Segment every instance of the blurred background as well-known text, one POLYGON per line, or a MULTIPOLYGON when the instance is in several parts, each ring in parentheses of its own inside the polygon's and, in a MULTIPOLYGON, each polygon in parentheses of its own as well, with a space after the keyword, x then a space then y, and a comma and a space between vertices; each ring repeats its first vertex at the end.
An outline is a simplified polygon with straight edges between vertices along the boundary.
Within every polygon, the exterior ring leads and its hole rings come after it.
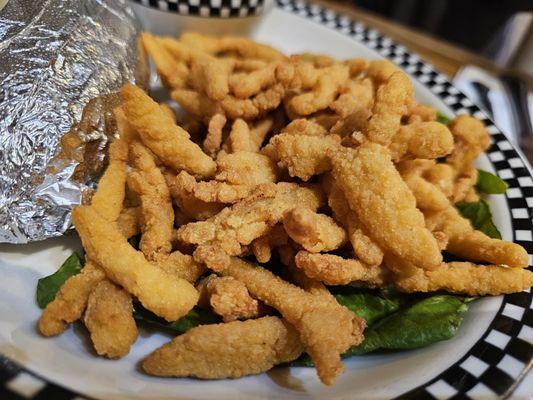
POLYGON ((477 105, 481 106, 523 151, 531 163, 533 159, 533 0, 361 0, 319 1, 323 4, 334 5, 373 28, 380 30, 419 54, 453 79, 455 85, 469 96, 477 105))

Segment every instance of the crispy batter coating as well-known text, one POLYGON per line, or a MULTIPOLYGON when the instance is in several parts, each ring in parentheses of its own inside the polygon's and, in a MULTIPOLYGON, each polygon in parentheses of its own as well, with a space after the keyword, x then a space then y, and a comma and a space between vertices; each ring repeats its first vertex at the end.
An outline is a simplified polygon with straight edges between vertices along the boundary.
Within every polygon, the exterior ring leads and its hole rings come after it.
POLYGON ((219 102, 209 99, 208 96, 203 93, 190 89, 176 89, 171 92, 172 99, 178 103, 183 109, 197 117, 204 119, 208 121, 213 115, 224 112, 219 102))
POLYGON ((388 150, 381 145, 370 142, 366 142, 357 149, 341 148, 331 152, 332 172, 336 182, 344 193, 350 207, 354 211, 372 239, 376 241, 382 249, 389 251, 403 259, 408 260, 425 269, 432 269, 441 263, 442 257, 437 242, 425 226, 424 216, 416 207, 414 196, 402 179, 391 160, 388 150))
POLYGON ((249 126, 243 119, 238 118, 234 122, 224 147, 223 148, 227 153, 242 151, 250 152, 254 152, 258 151, 256 144, 252 138, 249 126))
POLYGON ((148 262, 142 253, 133 249, 119 231, 115 223, 110 223, 105 220, 89 206, 79 206, 73 210, 72 215, 74 224, 89 258, 93 259, 105 271, 107 276, 133 295, 137 297, 146 308, 169 321, 174 321, 188 312, 197 303, 198 294, 192 285, 187 281, 168 274, 148 262), (120 257, 115 256, 120 253, 120 257))
POLYGON ((96 284, 106 279, 105 273, 91 260, 87 260, 86 264, 80 273, 69 278, 65 282, 61 287, 54 300, 47 305, 39 320, 38 327, 42 335, 47 336, 53 336, 61 334, 67 328, 68 324, 80 319, 87 306, 89 296, 96 284))
POLYGON ((361 281, 371 286, 383 286, 387 281, 386 273, 381 267, 376 265, 372 266, 366 265, 355 259, 347 259, 331 254, 314 254, 303 250, 298 252, 295 259, 296 266, 302 270, 309 278, 318 280, 328 285, 345 285, 355 281, 361 281))
POLYGON ((369 237, 359 220, 356 213, 351 210, 344 194, 337 184, 333 184, 330 189, 328 195, 328 204, 332 210, 336 221, 344 225, 348 234, 348 239, 352 246, 355 255, 363 262, 369 265, 377 265, 381 264, 384 255, 382 250, 375 241, 369 237))
POLYGON ((362 332, 365 326, 364 321, 349 310, 335 302, 326 301, 303 290, 285 281, 263 268, 258 267, 241 259, 233 257, 229 265, 221 273, 225 276, 230 276, 244 283, 251 295, 278 310, 286 320, 297 329, 308 354, 312 357, 319 377, 324 384, 331 385, 344 368, 339 356, 350 347, 360 343, 363 338, 362 332))
POLYGON ((163 175, 157 166, 151 153, 141 143, 135 142, 130 145, 130 156, 132 164, 135 169, 128 177, 128 187, 132 190, 139 196, 141 203, 141 227, 142 235, 140 243, 140 249, 144 253, 148 260, 155 260, 161 254, 169 254, 172 248, 171 241, 172 230, 174 221, 174 213, 169 191, 163 175))
POLYGON ((226 117, 221 114, 215 114, 209 121, 207 134, 203 142, 203 149, 206 153, 214 158, 220 149, 222 143, 223 129, 226 123, 226 117))
POLYGON ((451 198, 453 194, 454 188, 454 180, 455 172, 452 166, 448 164, 444 163, 434 163, 428 170, 424 171, 423 176, 426 180, 438 187, 447 198, 451 198))
POLYGON ((336 134, 344 138, 356 134, 362 138, 357 142, 362 143, 364 138, 362 132, 366 126, 372 114, 370 110, 365 108, 359 108, 344 118, 338 119, 335 123, 330 129, 330 134, 336 134))
POLYGON ((284 225, 275 225, 269 233, 256 239, 252 242, 250 247, 252 252, 256 258, 259 263, 265 263, 270 261, 272 253, 273 248, 285 245, 288 243, 288 236, 283 226, 284 225))
POLYGON ((216 58, 204 53, 198 52, 193 52, 191 56, 190 73, 188 80, 189 85, 198 91, 203 92, 211 99, 215 101, 219 101, 225 98, 229 92, 229 78, 234 66, 234 64, 231 59, 224 59, 216 58))
POLYGON ((222 317, 224 322, 230 322, 239 319, 247 319, 259 317, 259 303, 249 295, 247 288, 243 283, 231 277, 218 277, 213 274, 200 282, 197 288, 200 294, 199 304, 206 303, 211 307, 214 312, 222 317))
POLYGON ((234 185, 241 185, 254 186, 260 184, 277 182, 278 171, 276 165, 269 157, 255 152, 240 151, 231 154, 221 153, 217 159, 217 172, 215 177, 218 181, 222 181, 234 185))
POLYGON ((291 135, 296 135, 319 136, 324 136, 328 134, 328 131, 320 124, 309 119, 298 118, 292 121, 283 129, 282 134, 291 135))
POLYGON ((90 333, 91 339, 97 354, 103 356, 110 358, 120 358, 128 354, 131 347, 136 340, 138 335, 137 327, 134 319, 132 315, 133 308, 131 295, 126 291, 107 280, 103 280, 96 285, 89 296, 87 308, 84 317, 84 322, 90 333))
POLYGON ((293 183, 279 183, 281 184, 259 185, 250 197, 223 210, 213 217, 205 221, 190 223, 179 228, 178 233, 180 240, 184 242, 199 245, 194 252, 195 259, 200 262, 204 262, 211 268, 216 270, 225 267, 229 261, 228 255, 241 255, 244 250, 243 246, 247 246, 254 240, 268 233, 281 219, 284 213, 296 203, 314 210, 318 208, 322 201, 322 194, 314 188, 302 187, 293 183))
POLYGON ((424 271, 418 268, 415 274, 409 277, 397 279, 394 284, 399 290, 407 292, 429 292, 443 290, 452 293, 464 294, 474 296, 498 295, 523 291, 533 285, 533 273, 526 269, 518 268, 512 268, 496 265, 478 265, 468 262, 452 262, 441 264, 437 269, 430 271, 424 271))
POLYGON ((406 102, 413 96, 413 88, 409 78, 404 72, 399 71, 393 73, 385 83, 378 87, 374 104, 372 110, 372 116, 368 122, 364 132, 367 138, 372 141, 384 145, 389 145, 400 126, 402 116, 407 112, 406 102))
POLYGON ((141 223, 140 225, 141 212, 140 207, 129 207, 123 209, 120 214, 117 220, 118 229, 122 234, 127 239, 140 233, 141 231, 141 223))
POLYGON ((307 208, 295 207, 284 214, 283 219, 283 225, 289 237, 308 251, 314 253, 331 251, 342 247, 347 241, 347 235, 345 230, 340 226, 330 217, 324 214, 315 213, 307 208))
POLYGON ((276 77, 275 72, 277 64, 275 63, 271 63, 261 68, 247 73, 235 73, 230 77, 229 82, 230 90, 237 98, 244 99, 257 94, 261 91, 272 85, 276 82, 276 77))
POLYGON ((233 96, 229 95, 222 100, 220 104, 226 115, 228 117, 232 119, 242 118, 246 120, 250 120, 262 117, 268 112, 276 108, 281 102, 285 94, 285 87, 281 84, 274 84, 263 91, 247 99, 239 99, 233 96))
POLYGON ((303 350, 297 331, 291 325, 280 318, 271 316, 257 319, 199 326, 178 337, 156 350, 145 359, 142 364, 143 370, 149 374, 159 376, 189 376, 204 379, 236 378, 266 371, 278 364, 291 361, 299 357, 303 350))
POLYGON ((368 110, 372 107, 374 94, 374 89, 372 81, 367 78, 360 80, 349 80, 339 89, 340 96, 328 106, 332 110, 342 118, 345 118, 358 110, 368 110))
POLYGON ((399 67, 390 61, 385 59, 379 60, 372 60, 369 65, 368 69, 367 74, 375 83, 379 84, 383 84, 389 80, 393 73, 401 71, 399 67))
POLYGON ((98 189, 91 199, 91 203, 105 219, 112 221, 116 221, 120 214, 125 195, 125 184, 127 169, 126 163, 128 158, 128 145, 123 139, 119 139, 111 143, 109 150, 109 164, 99 183, 98 189))
POLYGON ((323 173, 331 168, 330 162, 326 152, 340 146, 340 137, 336 135, 320 136, 314 136, 290 134, 283 133, 273 137, 270 141, 281 165, 287 169, 291 177, 297 177, 305 181, 309 180, 312 176, 323 173))
POLYGON ((349 70, 347 66, 340 64, 334 64, 334 65, 321 69, 317 80, 311 91, 297 95, 291 98, 286 102, 285 106, 288 112, 295 115, 304 116, 312 114, 316 112, 327 108, 333 101, 339 92, 341 85, 349 78, 349 70))
POLYGON ((480 231, 475 230, 467 219, 463 218, 455 208, 451 206, 446 209, 438 212, 427 212, 425 215, 428 228, 433 231, 442 231, 448 238, 448 243, 446 250, 453 254, 472 261, 481 261, 499 265, 501 264, 516 268, 524 268, 528 266, 528 255, 524 248, 517 244, 496 239, 490 238, 480 231))
POLYGON ((434 108, 418 102, 414 99, 410 99, 407 104, 408 110, 407 108, 408 122, 409 124, 417 122, 424 122, 435 121, 437 118, 437 110, 434 108))
POLYGON ((125 84, 120 91, 124 104, 124 111, 133 127, 137 130, 144 144, 159 157, 164 164, 177 170, 184 169, 193 174, 204 177, 212 176, 216 168, 215 162, 201 150, 199 146, 191 141, 188 133, 178 126, 174 122, 142 89, 130 84, 125 84))
POLYGON ((205 266, 199 263, 195 262, 191 255, 181 253, 179 250, 177 250, 167 255, 159 255, 153 264, 156 265, 164 271, 169 274, 185 280, 193 284, 206 270, 205 266))
POLYGON ((435 159, 446 156, 452 152, 454 148, 454 144, 453 137, 447 126, 435 121, 429 122, 417 122, 407 125, 401 126, 398 131, 393 137, 389 147, 393 161, 397 162, 406 158, 435 159))

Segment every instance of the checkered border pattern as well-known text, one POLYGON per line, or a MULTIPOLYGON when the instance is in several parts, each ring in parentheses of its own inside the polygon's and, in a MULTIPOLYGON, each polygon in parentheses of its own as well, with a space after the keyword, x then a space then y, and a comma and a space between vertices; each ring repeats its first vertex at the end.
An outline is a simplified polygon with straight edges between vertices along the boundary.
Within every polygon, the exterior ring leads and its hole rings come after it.
POLYGON ((131 0, 142 5, 158 9, 165 12, 171 12, 187 16, 213 17, 222 18, 247 17, 257 15, 263 11, 264 0, 131 0))
MULTIPOLYGON (((530 255, 530 270, 533 251, 533 179, 524 161, 506 138, 484 113, 460 92, 451 85, 447 78, 404 47, 383 36, 376 31, 335 12, 297 0, 277 0, 278 7, 336 30, 371 48, 396 63, 439 97, 458 114, 470 114, 483 121, 491 135, 491 146, 487 152, 488 156, 499 176, 507 182, 509 186, 506 197, 511 214, 514 241, 524 247, 530 255)), ((532 295, 530 291, 504 296, 500 310, 483 336, 462 358, 439 375, 426 383, 398 397, 398 399, 469 399, 505 397, 513 390, 531 363, 533 355, 533 320, 532 295)), ((53 383, 49 383, 0 355, 0 400, 21 400, 25 399, 40 400, 80 400, 87 399, 53 383)), ((134 0, 163 10, 159 3, 173 4, 177 11, 180 1, 134 0)), ((224 0, 199 0, 199 4, 229 4, 224 0)))
MULTIPOLYGON (((378 32, 333 11, 299 0, 276 0, 280 8, 333 29, 367 46, 400 66, 415 79, 426 86, 457 114, 469 114, 481 120, 491 135, 491 147, 486 152, 498 175, 508 183, 509 187, 506 196, 511 215, 514 241, 524 247, 530 256, 530 270, 533 251, 533 180, 527 165, 503 134, 483 112, 449 82, 447 78, 417 56, 378 32)), ((398 397, 400 399, 469 399, 503 397, 511 392, 530 366, 533 355, 533 322, 532 293, 528 291, 504 296, 500 310, 483 336, 460 360, 432 380, 398 397)))

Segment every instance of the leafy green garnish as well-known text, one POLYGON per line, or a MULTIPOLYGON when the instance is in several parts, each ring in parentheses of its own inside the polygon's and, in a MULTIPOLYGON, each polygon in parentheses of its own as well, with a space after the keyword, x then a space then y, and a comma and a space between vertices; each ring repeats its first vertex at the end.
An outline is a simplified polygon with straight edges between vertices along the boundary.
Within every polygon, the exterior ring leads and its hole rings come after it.
POLYGON ((469 219, 475 229, 481 231, 491 238, 501 239, 501 235, 492 220, 492 216, 489 205, 482 199, 477 202, 467 203, 458 203, 455 205, 463 217, 469 219))
POLYGON ((365 331, 365 339, 360 345, 352 347, 344 356, 360 355, 380 349, 391 349, 391 350, 420 348, 453 337, 457 331, 467 310, 466 299, 461 297, 449 295, 437 295, 422 300, 407 308, 386 317, 365 331))
POLYGON ((365 320, 369 326, 377 320, 398 310, 400 306, 400 301, 395 298, 391 298, 391 299, 368 293, 354 293, 352 294, 336 294, 335 297, 339 304, 343 305, 365 320))
POLYGON ((452 121, 452 118, 451 118, 447 116, 443 113, 441 111, 437 111, 437 122, 447 125, 452 121))
POLYGON ((65 281, 72 276, 73 276, 80 272, 83 266, 83 259, 75 252, 70 256, 69 256, 55 273, 49 276, 39 279, 38 282, 36 292, 36 299, 39 307, 43 309, 52 301, 54 300, 59 290, 65 281))
POLYGON ((146 309, 140 304, 136 303, 134 307, 134 318, 138 320, 158 325, 175 331, 180 333, 184 333, 193 328, 200 325, 207 324, 217 323, 221 322, 220 318, 211 312, 195 306, 189 313, 177 320, 170 323, 159 317, 150 311, 146 309))
POLYGON ((504 194, 508 187, 507 183, 497 176, 489 172, 479 169, 478 170, 477 188, 479 192, 490 194, 504 194))

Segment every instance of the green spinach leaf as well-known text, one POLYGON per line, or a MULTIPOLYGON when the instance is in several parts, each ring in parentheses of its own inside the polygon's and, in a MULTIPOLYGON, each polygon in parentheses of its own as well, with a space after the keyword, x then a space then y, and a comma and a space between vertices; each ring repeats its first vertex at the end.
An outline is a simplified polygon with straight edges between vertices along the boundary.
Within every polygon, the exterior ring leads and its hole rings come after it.
POLYGON ((467 203, 458 203, 455 205, 462 216, 470 220, 474 228, 484 233, 491 238, 501 239, 501 235, 492 220, 492 216, 489 205, 482 199, 477 202, 467 203))
POLYGON ((39 307, 43 309, 52 301, 55 299, 57 293, 65 281, 72 276, 80 272, 83 266, 83 259, 75 252, 70 256, 69 256, 55 273, 49 276, 39 279, 38 282, 36 292, 36 299, 39 307))
POLYGON ((449 339, 455 335, 467 310, 466 302, 470 299, 449 295, 436 295, 422 300, 407 308, 386 317, 365 331, 365 339, 361 344, 350 349, 344 356, 358 355, 381 349, 411 349, 424 347, 442 340, 449 339))
POLYGON ((377 320, 398 310, 400 306, 400 301, 396 298, 387 298, 369 293, 354 293, 352 294, 336 294, 335 297, 339 303, 345 306, 366 321, 368 326, 372 325, 377 320))
POLYGON ((184 333, 193 328, 199 325, 217 323, 222 322, 220 318, 211 312, 195 306, 189 313, 177 320, 170 323, 159 317, 150 311, 146 309, 140 304, 136 303, 134 307, 134 318, 138 320, 158 325, 163 327, 180 333, 184 333))
POLYGON ((447 125, 452 121, 452 118, 451 118, 447 116, 443 113, 441 111, 437 111, 437 122, 447 125))
POLYGON ((478 170, 478 177, 476 186, 479 192, 490 194, 504 194, 508 187, 507 183, 497 176, 489 172, 479 169, 478 170))

